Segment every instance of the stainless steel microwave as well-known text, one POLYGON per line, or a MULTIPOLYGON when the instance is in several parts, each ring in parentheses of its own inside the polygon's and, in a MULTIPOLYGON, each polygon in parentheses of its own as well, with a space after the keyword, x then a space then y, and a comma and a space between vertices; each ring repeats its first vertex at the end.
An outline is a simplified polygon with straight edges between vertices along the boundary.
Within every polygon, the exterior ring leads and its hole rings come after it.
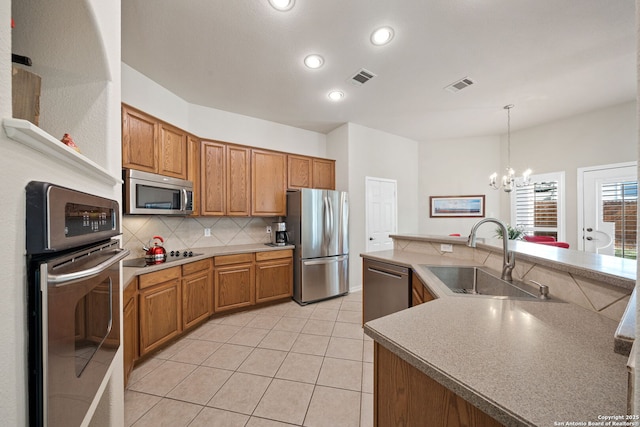
POLYGON ((149 214, 172 215, 190 215, 193 211, 193 185, 191 181, 130 169, 123 169, 123 177, 124 183, 123 188, 124 214, 149 214))

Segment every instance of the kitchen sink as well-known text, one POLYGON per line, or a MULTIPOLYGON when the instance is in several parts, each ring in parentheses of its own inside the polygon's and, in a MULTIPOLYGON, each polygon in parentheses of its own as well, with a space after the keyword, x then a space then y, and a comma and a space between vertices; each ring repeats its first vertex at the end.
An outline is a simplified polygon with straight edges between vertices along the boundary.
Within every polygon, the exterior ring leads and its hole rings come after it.
POLYGON ((425 265, 424 267, 435 276, 454 293, 474 295, 481 295, 510 298, 522 298, 536 300, 543 300, 547 299, 528 291, 521 288, 528 286, 523 283, 516 281, 510 282, 503 280, 482 268, 466 266, 429 266, 425 265))

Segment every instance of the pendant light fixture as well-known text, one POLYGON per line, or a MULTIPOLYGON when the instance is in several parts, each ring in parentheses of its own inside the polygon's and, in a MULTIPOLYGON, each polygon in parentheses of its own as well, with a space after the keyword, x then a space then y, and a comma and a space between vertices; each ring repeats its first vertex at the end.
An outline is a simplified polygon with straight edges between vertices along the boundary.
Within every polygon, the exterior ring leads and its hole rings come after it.
MULTIPOLYGON (((495 172, 489 177, 490 181, 489 184, 493 189, 498 190, 502 187, 505 192, 509 193, 516 187, 522 187, 530 184, 530 176, 532 172, 530 169, 525 170, 522 175, 522 183, 515 183, 515 171, 509 166, 507 166, 505 175, 503 175, 501 184, 497 185, 497 178, 498 174, 495 172)), ((512 164, 511 163, 510 121, 510 111, 514 106, 513 104, 509 104, 503 107, 507 112, 507 133, 508 165, 512 164)))

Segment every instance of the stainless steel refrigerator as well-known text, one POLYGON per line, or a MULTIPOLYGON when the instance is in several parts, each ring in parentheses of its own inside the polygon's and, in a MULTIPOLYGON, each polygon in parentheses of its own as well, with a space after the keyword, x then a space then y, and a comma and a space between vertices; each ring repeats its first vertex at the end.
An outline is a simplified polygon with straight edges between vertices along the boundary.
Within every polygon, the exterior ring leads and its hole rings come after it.
POLYGON ((287 192, 287 215, 286 219, 289 242, 295 245, 294 254, 294 288, 293 299, 301 305, 345 294, 349 291, 348 282, 349 249, 348 242, 348 217, 349 213, 348 194, 344 192, 314 189, 301 189, 287 192))

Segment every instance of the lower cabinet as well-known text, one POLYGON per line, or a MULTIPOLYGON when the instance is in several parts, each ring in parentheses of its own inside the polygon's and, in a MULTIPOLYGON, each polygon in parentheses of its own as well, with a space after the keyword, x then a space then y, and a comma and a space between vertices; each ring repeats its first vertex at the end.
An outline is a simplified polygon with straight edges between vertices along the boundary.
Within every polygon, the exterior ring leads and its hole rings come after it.
POLYGON ((458 395, 443 386, 376 342, 374 346, 374 426, 396 426, 401 425, 407 427, 442 426, 455 427, 501 427, 500 423, 458 395))
POLYGON ((138 323, 137 290, 137 277, 123 292, 123 334, 122 341, 123 349, 124 383, 126 387, 129 377, 133 369, 135 360, 138 358, 138 323))
POLYGON ((182 331, 181 313, 181 268, 178 266, 139 276, 139 310, 140 356, 143 356, 178 335, 182 331))
POLYGON ((211 258, 182 265, 182 326, 183 330, 190 328, 206 320, 212 314, 213 276, 211 258))
POLYGON ((249 306, 255 304, 255 292, 254 253, 248 253, 246 254, 240 254, 220 256, 214 258, 215 267, 214 302, 214 312, 219 312, 249 306))
POLYGON ((420 279, 416 273, 412 271, 412 297, 411 306, 414 306, 437 299, 431 293, 426 286, 420 279))
POLYGON ((256 279, 255 283, 256 291, 256 303, 274 300, 292 296, 293 286, 293 250, 282 250, 256 253, 256 279))

